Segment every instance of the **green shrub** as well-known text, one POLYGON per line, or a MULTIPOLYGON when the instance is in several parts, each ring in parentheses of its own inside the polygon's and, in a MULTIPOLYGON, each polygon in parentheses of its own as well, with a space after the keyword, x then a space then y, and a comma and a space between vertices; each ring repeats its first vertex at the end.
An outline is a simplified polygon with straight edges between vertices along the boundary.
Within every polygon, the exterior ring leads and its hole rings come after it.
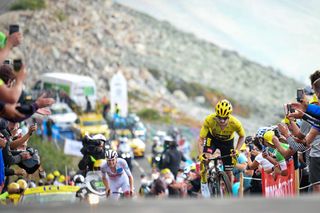
POLYGON ((148 109, 143 109, 138 112, 137 115, 143 119, 151 121, 158 121, 162 118, 161 117, 158 111, 153 109, 147 108, 148 109))
POLYGON ((67 19, 67 16, 64 11, 60 9, 60 10, 55 11, 55 13, 54 13, 56 17, 57 17, 60 22, 61 22, 67 19))
POLYGON ((46 7, 46 3, 45 0, 19 0, 12 4, 13 5, 9 8, 12 10, 37 10, 42 9, 46 7))
POLYGON ((41 161, 41 164, 47 172, 50 172, 57 169, 62 172, 66 171, 64 170, 66 165, 69 169, 72 168, 76 169, 76 164, 79 160, 74 157, 68 156, 64 154, 63 149, 58 149, 56 145, 52 142, 49 142, 42 139, 38 136, 32 136, 29 141, 28 144, 32 147, 38 149, 41 161))

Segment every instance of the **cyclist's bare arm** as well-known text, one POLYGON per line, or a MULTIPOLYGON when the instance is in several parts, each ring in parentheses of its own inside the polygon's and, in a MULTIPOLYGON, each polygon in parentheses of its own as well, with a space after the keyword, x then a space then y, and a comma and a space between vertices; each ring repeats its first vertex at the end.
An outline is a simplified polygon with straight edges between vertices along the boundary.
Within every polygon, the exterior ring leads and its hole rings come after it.
POLYGON ((245 136, 240 136, 237 143, 236 150, 240 151, 240 149, 245 140, 245 136))
POLYGON ((205 138, 199 137, 198 142, 198 152, 199 156, 202 154, 203 150, 203 146, 205 138))
POLYGON ((133 193, 134 188, 133 190, 134 184, 133 176, 131 175, 132 176, 128 176, 129 180, 130 188, 131 193, 133 193))
POLYGON ((109 196, 108 192, 111 193, 109 192, 110 190, 110 189, 108 181, 106 177, 104 176, 106 175, 102 175, 102 179, 104 186, 105 184, 106 194, 107 198, 109 196))

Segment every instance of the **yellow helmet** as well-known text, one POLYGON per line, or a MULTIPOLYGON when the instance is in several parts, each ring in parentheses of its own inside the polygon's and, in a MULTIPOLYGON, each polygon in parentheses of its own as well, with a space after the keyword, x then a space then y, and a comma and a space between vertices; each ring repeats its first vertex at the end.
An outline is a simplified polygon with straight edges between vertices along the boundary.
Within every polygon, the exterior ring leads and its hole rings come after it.
POLYGON ((57 170, 56 169, 53 173, 53 174, 55 177, 59 177, 60 176, 60 172, 57 170))
POLYGON ((18 186, 19 184, 20 189, 24 190, 28 188, 28 186, 27 182, 23 179, 19 179, 17 182, 18 186))
POLYGON ((217 116, 224 117, 228 117, 232 112, 232 106, 230 102, 227 100, 225 99, 220 101, 216 104, 215 109, 215 111, 217 115, 217 116))
POLYGON ((48 174, 46 179, 48 180, 46 181, 52 181, 54 179, 54 175, 51 173, 48 174))
POLYGON ((58 179, 58 182, 62 183, 65 182, 66 179, 64 175, 60 175, 58 179))
POLYGON ((96 172, 96 170, 100 170, 102 165, 106 162, 104 159, 101 159, 97 160, 94 162, 93 168, 96 172))
POLYGON ((9 184, 8 187, 8 193, 11 194, 19 193, 20 189, 20 187, 18 183, 13 182, 9 184))

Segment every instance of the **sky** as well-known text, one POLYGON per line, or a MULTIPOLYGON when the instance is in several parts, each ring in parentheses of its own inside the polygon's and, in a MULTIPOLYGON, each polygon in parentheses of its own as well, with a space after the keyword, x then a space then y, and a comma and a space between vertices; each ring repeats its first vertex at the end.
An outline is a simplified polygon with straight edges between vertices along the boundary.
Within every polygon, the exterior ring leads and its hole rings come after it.
POLYGON ((320 1, 316 0, 237 0, 233 1, 229 0, 115 0, 115 1, 150 15, 160 20, 168 21, 176 27, 184 31, 193 33, 198 37, 211 42, 223 48, 236 51, 241 55, 251 60, 259 63, 265 66, 270 66, 286 75, 306 84, 310 84, 308 78, 310 74, 320 67, 320 1))

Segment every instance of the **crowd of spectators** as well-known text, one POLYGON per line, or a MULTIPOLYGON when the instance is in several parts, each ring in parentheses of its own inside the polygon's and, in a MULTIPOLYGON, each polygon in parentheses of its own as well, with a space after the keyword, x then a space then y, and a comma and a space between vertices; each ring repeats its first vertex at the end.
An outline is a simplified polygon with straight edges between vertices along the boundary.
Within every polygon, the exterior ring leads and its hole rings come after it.
POLYGON ((24 100, 23 89, 24 82, 28 75, 27 66, 21 59, 9 60, 10 55, 12 48, 18 48, 23 41, 23 36, 21 32, 17 31, 6 34, 5 40, 0 51, 0 136, 0 194, 8 191, 21 189, 15 184, 9 182, 14 182, 14 179, 28 180, 29 175, 38 172, 40 179, 45 179, 46 175, 41 165, 40 157, 38 151, 32 147, 28 142, 33 133, 37 130, 37 124, 32 122, 31 116, 35 113, 43 113, 45 108, 53 104, 55 100, 42 93, 36 100, 30 103, 24 100))

